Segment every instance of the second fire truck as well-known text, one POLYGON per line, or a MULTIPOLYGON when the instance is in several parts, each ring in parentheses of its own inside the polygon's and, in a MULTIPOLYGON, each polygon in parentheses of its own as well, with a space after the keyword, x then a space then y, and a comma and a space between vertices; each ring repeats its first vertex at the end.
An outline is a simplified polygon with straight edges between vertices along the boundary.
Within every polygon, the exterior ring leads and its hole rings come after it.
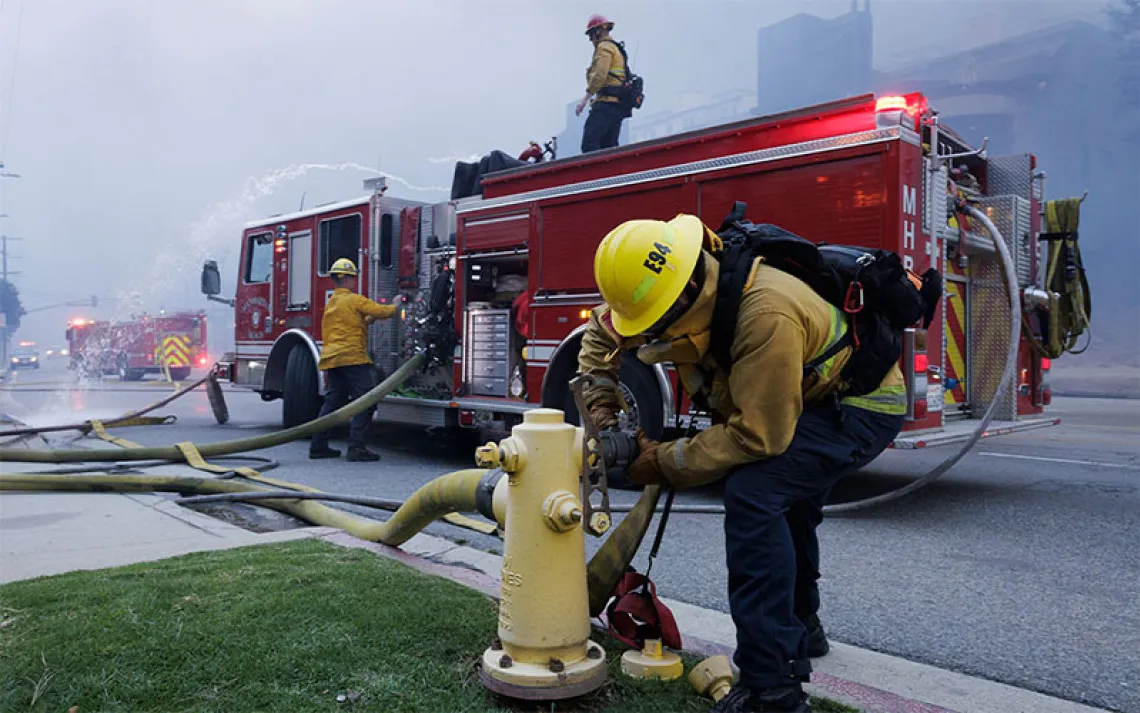
POLYGON ((166 372, 172 381, 182 381, 188 378, 193 368, 202 368, 208 366, 206 316, 204 312, 178 312, 155 315, 143 315, 122 321, 102 321, 77 318, 69 322, 66 337, 70 353, 70 366, 77 374, 90 376, 117 375, 124 381, 138 381, 146 375, 166 372))
MULTIPOLYGON (((243 229, 235 299, 219 299, 221 279, 215 262, 207 262, 202 275, 203 292, 236 308, 235 350, 220 366, 220 376, 259 392, 265 400, 282 399, 285 426, 315 418, 321 399, 321 314, 334 287, 327 271, 336 258, 349 257, 360 266, 364 295, 402 305, 402 319, 371 326, 370 349, 382 377, 427 342, 446 345, 448 358, 413 379, 379 405, 377 419, 442 427, 510 427, 525 410, 542 405, 563 409, 572 422, 579 418, 566 385, 576 372, 578 349, 590 309, 601 300, 591 273, 595 248, 609 229, 630 218, 668 219, 689 212, 715 228, 737 200, 747 202, 751 221, 775 224, 814 241, 890 249, 917 273, 933 266, 945 276, 944 299, 929 331, 909 330, 902 365, 908 384, 908 421, 894 446, 912 448, 965 440, 991 402, 998 401, 988 435, 1049 426, 1049 362, 1033 348, 1041 333, 1032 321, 1016 347, 1016 379, 997 391, 1010 349, 1011 310, 994 239, 1004 242, 1013 258, 1019 295, 1040 294, 1045 282, 1041 248, 1044 180, 1031 153, 990 158, 939 121, 921 94, 884 97, 864 96, 588 154, 487 173, 473 179, 477 190, 431 205, 389 197, 380 178, 371 195, 250 223, 243 229), (997 236, 954 209, 961 199, 989 216, 997 236)), ((682 394, 672 369, 624 356, 620 384, 632 418, 654 439, 705 421, 682 394)))

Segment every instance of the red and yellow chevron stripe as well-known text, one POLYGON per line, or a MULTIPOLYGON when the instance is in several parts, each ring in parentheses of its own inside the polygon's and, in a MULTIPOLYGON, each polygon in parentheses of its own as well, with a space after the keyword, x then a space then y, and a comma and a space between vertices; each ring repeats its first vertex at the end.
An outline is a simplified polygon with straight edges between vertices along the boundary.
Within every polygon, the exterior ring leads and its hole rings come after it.
POLYGON ((965 352, 966 348, 965 329, 966 322, 965 297, 966 283, 947 280, 945 284, 948 295, 946 302, 946 362, 947 376, 957 381, 955 388, 946 390, 944 394, 945 404, 950 405, 960 405, 966 402, 965 388, 966 380, 966 369, 965 352))
POLYGON ((156 352, 156 362, 171 367, 190 367, 192 363, 190 351, 190 344, 191 340, 189 335, 168 335, 163 337, 162 341, 156 352))

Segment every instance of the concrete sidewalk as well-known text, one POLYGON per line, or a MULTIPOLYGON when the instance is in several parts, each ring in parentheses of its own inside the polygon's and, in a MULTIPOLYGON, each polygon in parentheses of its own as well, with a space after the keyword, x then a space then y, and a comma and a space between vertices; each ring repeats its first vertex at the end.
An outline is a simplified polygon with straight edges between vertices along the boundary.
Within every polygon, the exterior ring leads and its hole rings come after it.
MULTIPOLYGON (((499 593, 500 556, 420 533, 399 549, 364 541, 332 528, 303 528, 259 535, 174 504, 169 497, 152 495, 44 493, 0 493, 0 583, 77 570, 89 570, 160 559, 188 553, 315 537, 343 546, 364 549, 495 596, 499 593)), ((1001 684, 833 642, 830 654, 813 662, 811 693, 838 700, 869 713, 1094 713, 1101 710, 1001 684)), ((729 615, 664 598, 675 615, 687 650, 698 655, 732 654, 736 635, 729 615)))
POLYGON ((92 570, 160 559, 192 552, 221 549, 310 537, 311 533, 301 530, 257 534, 177 505, 166 497, 148 494, 59 493, 0 493, 0 583, 15 581, 76 570, 92 570))

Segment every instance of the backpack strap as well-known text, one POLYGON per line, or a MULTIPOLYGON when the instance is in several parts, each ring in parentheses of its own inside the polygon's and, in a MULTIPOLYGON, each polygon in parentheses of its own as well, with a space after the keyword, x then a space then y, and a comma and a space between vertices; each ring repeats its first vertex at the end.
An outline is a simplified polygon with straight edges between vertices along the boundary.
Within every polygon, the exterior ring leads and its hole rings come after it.
POLYGON ((727 372, 731 370, 731 348, 734 338, 740 304, 745 284, 750 274, 755 255, 748 244, 731 243, 725 245, 719 261, 720 265, 715 305, 711 325, 711 349, 718 366, 727 372))

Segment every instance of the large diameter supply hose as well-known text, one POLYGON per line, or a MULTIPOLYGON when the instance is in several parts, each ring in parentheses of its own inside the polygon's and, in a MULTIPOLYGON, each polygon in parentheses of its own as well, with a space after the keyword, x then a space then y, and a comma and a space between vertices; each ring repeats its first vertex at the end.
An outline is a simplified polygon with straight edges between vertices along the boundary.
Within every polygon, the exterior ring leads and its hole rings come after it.
POLYGON ((1010 304, 1010 325, 1009 346, 1006 363, 1000 382, 989 405, 974 431, 957 451, 922 477, 898 489, 876 496, 855 501, 828 505, 822 509, 827 514, 851 512, 896 500, 935 481, 943 475, 971 450, 980 439, 991 421, 1003 394, 1010 384, 1015 372, 1021 329, 1021 313, 1017 279, 1012 258, 999 231, 985 213, 972 206, 965 205, 965 212, 984 225, 992 238, 1002 265, 1010 304))
MULTIPOLYGON (((278 499, 259 500, 260 504, 291 514, 316 525, 338 528, 358 538, 393 546, 402 545, 432 522, 446 514, 459 511, 477 511, 477 492, 488 471, 480 469, 466 469, 439 476, 415 492, 387 521, 381 522, 300 498, 278 495, 278 499)), ((115 475, 93 474, 80 477, 58 474, 0 474, 0 491, 114 492, 173 492, 185 494, 258 494, 271 491, 267 487, 233 480, 202 477, 139 475, 115 475)))
MULTIPOLYGON (((136 425, 132 422, 148 413, 168 404, 178 398, 195 389, 210 379, 209 375, 179 389, 159 400, 140 408, 126 413, 114 418, 101 421, 104 427, 136 425)), ((24 426, 17 428, 0 431, 0 438, 4 437, 73 430, 89 431, 92 427, 90 420, 71 424, 44 426, 24 426)), ((6 459, 0 455, 0 460, 6 459)))
MULTIPOLYGON (((355 416, 376 404, 399 386, 421 366, 425 358, 425 354, 417 354, 407 361, 394 373, 367 393, 334 412, 309 422, 269 434, 196 446, 197 450, 204 458, 269 448, 310 436, 348 422, 355 416)), ((96 462, 150 460, 168 460, 181 462, 186 459, 178 446, 162 446, 96 451, 80 449, 0 449, 0 461, 56 463, 73 462, 96 462)))

